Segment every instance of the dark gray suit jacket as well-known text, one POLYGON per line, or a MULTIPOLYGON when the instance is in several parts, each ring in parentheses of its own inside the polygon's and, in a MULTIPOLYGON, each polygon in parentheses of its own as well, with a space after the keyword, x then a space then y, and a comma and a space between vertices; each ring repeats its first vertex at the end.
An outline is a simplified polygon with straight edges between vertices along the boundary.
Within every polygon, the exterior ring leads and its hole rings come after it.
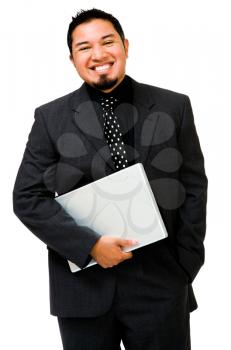
MULTIPOLYGON (((100 236, 100 232, 95 232, 87 227, 78 226, 54 199, 55 193, 62 194, 110 174, 115 170, 93 103, 89 99, 85 83, 81 88, 63 97, 37 108, 35 112, 35 119, 17 177, 13 193, 14 211, 24 225, 48 246, 51 314, 66 317, 93 317, 104 313, 111 307, 116 281, 115 268, 104 269, 97 265, 74 274, 70 273, 67 258, 82 268, 89 262, 89 252, 100 236)), ((203 243, 205 231, 207 179, 204 170, 204 162, 194 123, 190 102, 187 96, 170 91, 132 81, 134 96, 133 105, 123 104, 118 108, 117 113, 126 119, 125 128, 130 129, 134 128, 134 148, 127 146, 130 164, 139 162, 143 163, 169 235, 165 242, 160 244, 164 253, 169 254, 169 275, 160 275, 164 283, 168 284, 174 273, 181 274, 188 286, 188 297, 190 312, 197 307, 191 284, 204 261, 204 248, 203 243)), ((161 274, 161 258, 157 258, 158 243, 134 251, 134 257, 127 262, 133 274, 139 268, 138 264, 151 265, 155 259, 155 269, 149 269, 149 279, 161 274)))

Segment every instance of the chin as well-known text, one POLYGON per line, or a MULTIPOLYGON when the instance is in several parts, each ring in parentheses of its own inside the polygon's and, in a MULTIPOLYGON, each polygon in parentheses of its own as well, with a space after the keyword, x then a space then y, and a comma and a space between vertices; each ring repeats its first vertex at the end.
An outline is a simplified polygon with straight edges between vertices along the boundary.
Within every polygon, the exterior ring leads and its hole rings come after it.
POLYGON ((108 75, 102 75, 98 81, 94 83, 91 84, 93 87, 99 90, 106 90, 111 89, 116 86, 118 82, 118 78, 111 79, 106 76, 108 75))

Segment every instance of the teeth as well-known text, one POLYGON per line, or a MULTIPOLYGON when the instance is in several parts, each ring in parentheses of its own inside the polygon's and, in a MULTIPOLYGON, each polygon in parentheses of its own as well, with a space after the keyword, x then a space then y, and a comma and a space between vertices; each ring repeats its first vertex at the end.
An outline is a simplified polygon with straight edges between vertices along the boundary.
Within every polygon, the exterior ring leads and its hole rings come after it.
POLYGON ((98 71, 102 71, 107 69, 111 67, 110 66, 109 64, 105 64, 105 65, 95 67, 95 70, 98 71))

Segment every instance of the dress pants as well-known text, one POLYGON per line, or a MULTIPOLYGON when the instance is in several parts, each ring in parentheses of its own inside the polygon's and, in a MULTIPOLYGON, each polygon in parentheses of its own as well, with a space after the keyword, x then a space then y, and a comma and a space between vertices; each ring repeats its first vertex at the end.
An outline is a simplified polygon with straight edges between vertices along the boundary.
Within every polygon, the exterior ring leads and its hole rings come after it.
POLYGON ((120 350, 121 339, 126 350, 190 350, 190 332, 188 298, 187 277, 186 275, 166 247, 164 243, 156 243, 157 249, 155 255, 152 250, 147 248, 144 254, 139 254, 139 250, 134 252, 132 267, 129 260, 123 262, 115 267, 112 268, 117 277, 117 286, 112 307, 107 313, 98 317, 88 318, 74 318, 58 317, 59 326, 64 350, 120 350))

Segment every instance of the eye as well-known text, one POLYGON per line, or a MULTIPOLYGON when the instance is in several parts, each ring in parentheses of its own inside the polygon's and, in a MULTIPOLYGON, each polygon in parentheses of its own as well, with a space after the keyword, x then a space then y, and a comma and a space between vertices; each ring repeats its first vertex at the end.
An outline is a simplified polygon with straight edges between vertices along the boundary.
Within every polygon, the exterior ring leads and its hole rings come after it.
POLYGON ((78 50, 81 51, 85 51, 91 48, 89 47, 82 47, 78 50))
POLYGON ((109 45, 113 44, 113 41, 111 40, 107 40, 109 41, 105 41, 104 44, 105 45, 109 45))

